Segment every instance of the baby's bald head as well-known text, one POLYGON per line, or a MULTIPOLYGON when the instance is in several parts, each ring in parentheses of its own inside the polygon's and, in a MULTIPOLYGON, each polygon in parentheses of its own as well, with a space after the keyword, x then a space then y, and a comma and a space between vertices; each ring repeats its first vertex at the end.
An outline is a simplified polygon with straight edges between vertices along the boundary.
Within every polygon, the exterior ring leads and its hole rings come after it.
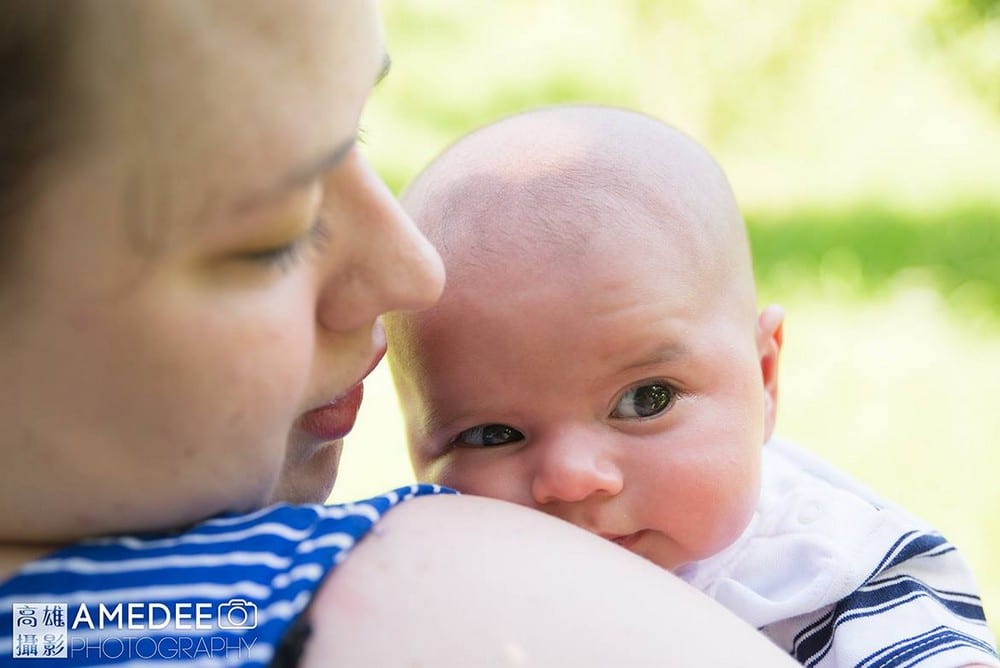
POLYGON ((537 508, 604 535, 645 535, 631 549, 667 569, 714 554, 744 532, 759 493, 760 447, 773 429, 781 312, 767 308, 758 318, 745 228, 724 174, 704 149, 683 134, 647 116, 608 108, 566 107, 521 114, 475 132, 448 149, 417 178, 404 196, 404 205, 442 254, 448 278, 440 302, 423 312, 391 313, 385 319, 391 369, 405 421, 410 452, 417 478, 537 508))
POLYGON ((544 109, 507 118, 464 137, 433 161, 409 186, 401 199, 406 209, 443 255, 450 278, 456 278, 469 265, 481 268, 495 260, 508 264, 521 261, 535 268, 556 259, 573 261, 609 234, 636 239, 635 252, 650 252, 650 240, 686 244, 702 275, 697 279, 734 287, 754 304, 753 280, 745 228, 727 180, 716 162, 701 146, 682 133, 650 117, 638 113, 606 107, 573 106, 544 109))

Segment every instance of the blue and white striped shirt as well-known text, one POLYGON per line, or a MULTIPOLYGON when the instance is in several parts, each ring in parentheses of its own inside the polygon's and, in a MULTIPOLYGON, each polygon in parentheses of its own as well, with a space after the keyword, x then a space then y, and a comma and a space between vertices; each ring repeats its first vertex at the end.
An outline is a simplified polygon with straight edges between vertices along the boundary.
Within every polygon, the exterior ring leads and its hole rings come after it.
POLYGON ((310 601, 320 582, 391 507, 414 496, 450 492, 436 485, 413 485, 364 501, 340 505, 275 505, 252 513, 222 515, 179 533, 108 537, 84 541, 27 564, 0 586, 0 663, 17 662, 28 668, 135 664, 150 668, 166 663, 196 666, 267 666, 283 636, 310 601))

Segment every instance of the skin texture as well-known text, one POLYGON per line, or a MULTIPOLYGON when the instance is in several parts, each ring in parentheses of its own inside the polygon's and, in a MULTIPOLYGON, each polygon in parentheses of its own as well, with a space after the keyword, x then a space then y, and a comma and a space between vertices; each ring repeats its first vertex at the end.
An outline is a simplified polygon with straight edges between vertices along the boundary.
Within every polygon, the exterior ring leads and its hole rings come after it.
MULTIPOLYGON (((363 103, 385 60, 372 3, 355 0, 286 3, 80 0, 85 19, 73 63, 84 139, 49 160, 34 205, 15 224, 24 224, 0 289, 0 368, 6 387, 0 407, 4 428, 0 491, 0 578, 32 557, 80 537, 120 531, 178 529, 220 511, 254 508, 277 498, 320 500, 333 483, 341 443, 306 436, 301 417, 357 384, 381 351, 379 313, 427 306, 441 293, 441 262, 352 144, 363 103)), ((625 656, 634 665, 733 665, 791 665, 790 660, 740 622, 661 571, 560 521, 494 500, 441 497, 408 502, 393 512, 323 584, 309 610, 313 629, 301 666, 556 665, 563 656, 582 666, 608 666, 625 656), (708 641, 709 628, 732 639, 725 648, 708 641)))
POLYGON ((760 485, 760 449, 773 427, 782 313, 776 306, 754 315, 754 291, 743 224, 724 176, 703 149, 676 131, 637 114, 602 108, 567 108, 530 113, 498 123, 462 141, 418 179, 404 201, 443 252, 449 279, 440 303, 423 312, 389 318, 393 369, 408 427, 410 450, 418 477, 538 509, 617 542, 670 571, 718 552, 738 538, 752 516, 760 485), (643 410, 652 395, 660 402, 643 410))

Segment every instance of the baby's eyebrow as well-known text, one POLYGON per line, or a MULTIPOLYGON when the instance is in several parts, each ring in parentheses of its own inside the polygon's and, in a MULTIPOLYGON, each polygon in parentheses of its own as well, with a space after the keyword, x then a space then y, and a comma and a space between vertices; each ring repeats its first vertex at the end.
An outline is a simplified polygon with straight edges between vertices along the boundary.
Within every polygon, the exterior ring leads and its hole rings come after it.
POLYGON ((629 362, 622 367, 621 371, 625 372, 630 370, 648 367, 674 362, 690 354, 690 349, 685 345, 678 343, 673 343, 665 346, 661 346, 642 356, 629 362))

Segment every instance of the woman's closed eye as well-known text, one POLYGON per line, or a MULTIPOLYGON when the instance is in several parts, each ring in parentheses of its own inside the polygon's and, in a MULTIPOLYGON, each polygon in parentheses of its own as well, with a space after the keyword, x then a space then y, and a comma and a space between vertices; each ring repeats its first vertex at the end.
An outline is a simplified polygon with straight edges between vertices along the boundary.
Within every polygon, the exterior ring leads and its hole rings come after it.
POLYGON ((678 395, 678 391, 666 382, 647 382, 642 384, 631 387, 621 394, 612 412, 610 417, 621 419, 644 419, 654 417, 668 410, 674 403, 678 395))
POLYGON ((487 424, 474 426, 461 432, 450 442, 454 447, 495 447, 523 441, 525 436, 518 430, 503 424, 487 424))
POLYGON ((269 267, 276 267, 284 272, 293 268, 302 258, 304 252, 317 250, 323 247, 329 239, 329 233, 324 216, 318 216, 312 225, 304 234, 281 245, 241 253, 240 259, 250 262, 262 264, 269 267))

